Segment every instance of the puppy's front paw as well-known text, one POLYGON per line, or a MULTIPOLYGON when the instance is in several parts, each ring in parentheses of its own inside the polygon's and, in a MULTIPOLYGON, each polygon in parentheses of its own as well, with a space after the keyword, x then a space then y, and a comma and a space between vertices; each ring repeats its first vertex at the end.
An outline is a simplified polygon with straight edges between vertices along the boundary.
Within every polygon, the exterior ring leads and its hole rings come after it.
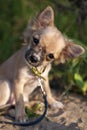
POLYGON ((63 109, 64 107, 64 105, 60 102, 56 100, 52 97, 49 97, 48 95, 48 100, 49 106, 53 109, 63 109))
POLYGON ((52 109, 58 109, 56 108, 63 109, 64 107, 64 106, 61 102, 57 101, 55 101, 51 106, 52 109))
POLYGON ((16 121, 18 121, 22 123, 27 121, 28 119, 26 114, 24 113, 20 113, 16 114, 16 118, 15 116, 16 121))
POLYGON ((26 122, 27 118, 28 120, 26 113, 25 112, 25 108, 23 104, 17 104, 15 110, 15 120, 21 122, 26 122))

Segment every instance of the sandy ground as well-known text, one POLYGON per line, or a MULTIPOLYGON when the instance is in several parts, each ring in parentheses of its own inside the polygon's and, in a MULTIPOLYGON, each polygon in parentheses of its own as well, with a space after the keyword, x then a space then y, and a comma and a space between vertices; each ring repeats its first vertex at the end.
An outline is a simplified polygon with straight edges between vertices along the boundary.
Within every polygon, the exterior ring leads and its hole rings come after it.
MULTIPOLYGON (((63 102, 63 103, 65 107, 65 109, 63 110, 54 111, 50 109, 48 109, 48 113, 47 114, 45 119, 44 117, 44 120, 37 124, 37 125, 25 127, 11 126, 13 125, 0 124, 0 129, 3 130, 87 130, 87 98, 82 97, 79 95, 75 94, 71 94, 67 97, 65 96, 61 97, 61 96, 56 94, 56 99, 58 99, 63 102)), ((4 116, 0 116, 0 120, 9 120, 4 116)))

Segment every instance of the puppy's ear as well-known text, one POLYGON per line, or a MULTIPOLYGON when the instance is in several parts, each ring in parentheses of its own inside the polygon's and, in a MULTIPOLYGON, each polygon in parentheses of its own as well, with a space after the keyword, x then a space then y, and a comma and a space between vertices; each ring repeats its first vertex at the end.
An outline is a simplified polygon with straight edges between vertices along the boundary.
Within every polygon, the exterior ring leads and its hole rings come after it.
POLYGON ((53 26, 54 24, 54 13, 53 9, 49 6, 43 10, 37 17, 36 21, 35 26, 37 26, 37 28, 43 28, 49 26, 53 26))
POLYGON ((85 51, 83 47, 79 45, 75 44, 71 41, 65 41, 67 42, 66 45, 62 51, 60 57, 60 62, 64 63, 66 61, 69 59, 75 58, 78 57, 84 53, 85 51))
POLYGON ((30 20, 26 29, 23 34, 24 42, 28 42, 29 43, 30 38, 33 31, 43 28, 47 27, 48 26, 54 26, 54 13, 53 9, 49 6, 45 8, 36 18, 37 19, 32 20, 31 18, 31 22, 30 20))

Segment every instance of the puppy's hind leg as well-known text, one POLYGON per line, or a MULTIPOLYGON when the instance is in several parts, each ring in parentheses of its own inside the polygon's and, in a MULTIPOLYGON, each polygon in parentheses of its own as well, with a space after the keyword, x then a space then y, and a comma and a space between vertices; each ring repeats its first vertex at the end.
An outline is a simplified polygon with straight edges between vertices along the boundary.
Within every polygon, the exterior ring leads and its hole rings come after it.
POLYGON ((10 90, 11 92, 10 88, 10 85, 8 81, 4 80, 0 80, 0 106, 4 105, 9 101, 10 95, 10 90))

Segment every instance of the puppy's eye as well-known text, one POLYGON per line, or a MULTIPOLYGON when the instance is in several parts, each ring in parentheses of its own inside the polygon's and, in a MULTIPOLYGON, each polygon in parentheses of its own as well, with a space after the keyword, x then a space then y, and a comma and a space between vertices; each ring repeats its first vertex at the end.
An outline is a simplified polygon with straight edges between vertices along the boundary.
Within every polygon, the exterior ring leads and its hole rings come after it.
POLYGON ((48 57, 50 59, 54 59, 54 56, 52 53, 48 54, 47 58, 48 57))
POLYGON ((39 39, 35 37, 33 37, 33 41, 35 45, 38 45, 39 41, 39 39))

